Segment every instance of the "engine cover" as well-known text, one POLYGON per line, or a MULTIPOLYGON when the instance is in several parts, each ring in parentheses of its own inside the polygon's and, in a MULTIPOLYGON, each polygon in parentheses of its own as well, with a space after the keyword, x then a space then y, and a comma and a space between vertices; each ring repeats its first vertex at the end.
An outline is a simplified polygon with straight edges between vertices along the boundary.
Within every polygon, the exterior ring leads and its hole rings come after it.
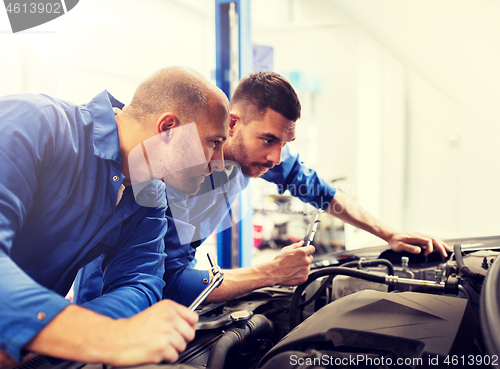
POLYGON ((284 351, 304 351, 310 348, 357 353, 377 353, 394 357, 409 358, 424 357, 429 355, 442 357, 451 354, 466 354, 470 351, 477 328, 477 320, 467 300, 453 297, 412 292, 390 293, 368 290, 358 292, 335 301, 321 309, 298 326, 286 336, 270 351, 265 355, 259 364, 259 368, 271 358, 284 351))

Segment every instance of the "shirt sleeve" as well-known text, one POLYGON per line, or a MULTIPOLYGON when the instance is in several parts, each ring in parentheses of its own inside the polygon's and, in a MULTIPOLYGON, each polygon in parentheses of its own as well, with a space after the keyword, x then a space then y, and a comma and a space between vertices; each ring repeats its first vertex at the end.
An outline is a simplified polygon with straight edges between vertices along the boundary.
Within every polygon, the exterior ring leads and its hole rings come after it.
POLYGON ((170 201, 167 215, 170 226, 165 237, 165 250, 167 255, 164 278, 166 284, 163 295, 164 299, 170 299, 187 306, 192 303, 208 284, 209 274, 207 270, 195 270, 194 267, 196 262, 195 257, 196 249, 218 226, 222 221, 226 229, 231 226, 231 220, 228 215, 230 204, 225 201, 232 198, 226 192, 225 196, 222 191, 222 186, 227 183, 227 177, 224 173, 225 180, 219 183, 220 178, 214 178, 213 174, 206 179, 200 192, 186 201, 177 203, 170 201))
POLYGON ((21 229, 33 205, 33 199, 38 187, 37 174, 44 170, 43 164, 51 161, 50 157, 54 155, 54 147, 51 143, 51 126, 47 123, 49 119, 57 119, 57 117, 47 117, 44 111, 34 108, 26 102, 5 99, 0 102, 2 132, 0 139, 0 170, 2 174, 0 185, 0 340, 0 349, 8 352, 14 359, 20 360, 22 347, 29 341, 70 303, 62 297, 37 283, 21 269, 10 257, 16 233, 21 229), (38 122, 30 125, 26 127, 29 122, 38 122))
MULTIPOLYGON (((190 305, 203 289, 207 286, 209 278, 209 271, 205 271, 192 269, 196 260, 194 260, 195 249, 189 245, 180 245, 176 232, 173 232, 173 226, 169 225, 169 229, 164 239, 167 250, 166 254, 164 279, 165 285, 163 292, 163 298, 173 300, 186 306, 190 305)), ((75 280, 74 289, 75 296, 73 302, 88 307, 91 305, 86 303, 101 296, 103 288, 103 275, 101 267, 104 256, 101 256, 80 270, 75 280)))
POLYGON ((100 255, 99 257, 83 267, 79 270, 73 284, 73 303, 81 305, 102 295, 103 275, 101 268, 101 264, 105 255, 100 255))
POLYGON ((183 232, 183 228, 192 229, 191 234, 194 230, 194 226, 183 222, 178 219, 174 222, 171 206, 166 210, 166 216, 169 223, 169 227, 164 238, 166 258, 165 263, 165 271, 164 275, 165 287, 163 291, 163 298, 173 300, 181 304, 188 306, 206 286, 203 280, 208 278, 208 271, 200 271, 192 269, 197 245, 201 244, 202 240, 200 240, 194 245, 189 243, 181 244, 179 236, 179 231, 183 232))
POLYGON ((290 191, 291 195, 297 197, 302 201, 310 204, 325 211, 333 199, 336 192, 335 188, 331 186, 323 179, 319 177, 315 171, 305 166, 303 162, 299 160, 299 155, 291 153, 289 147, 285 146, 282 152, 281 163, 271 169, 261 177, 270 182, 277 184, 279 193, 283 194, 286 190, 290 191))
POLYGON ((203 290, 207 287, 209 279, 209 274, 208 270, 197 270, 189 267, 176 271, 168 280, 174 282, 166 284, 169 288, 164 290, 164 298, 173 300, 185 306, 189 306, 203 290))
POLYGON ((114 318, 130 317, 147 308, 162 299, 164 264, 165 255, 163 238, 167 227, 164 208, 153 209, 149 208, 142 208, 142 210, 131 219, 128 225, 129 229, 122 230, 125 234, 132 235, 116 247, 111 247, 105 254, 102 262, 103 278, 102 296, 82 304, 82 306, 104 315, 114 318))

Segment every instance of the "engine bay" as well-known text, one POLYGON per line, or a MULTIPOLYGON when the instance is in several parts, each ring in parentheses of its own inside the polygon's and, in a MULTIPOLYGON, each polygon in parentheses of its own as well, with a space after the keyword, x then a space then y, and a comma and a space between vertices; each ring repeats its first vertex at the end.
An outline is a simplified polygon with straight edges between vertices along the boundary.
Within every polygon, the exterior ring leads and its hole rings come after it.
MULTIPOLYGON (((241 369, 312 368, 441 368, 458 367, 495 368, 499 366, 500 345, 497 330, 500 325, 500 296, 498 287, 500 264, 497 257, 500 251, 500 237, 447 240, 454 248, 446 260, 436 253, 427 256, 395 252, 385 247, 380 247, 323 255, 315 259, 307 282, 297 287, 278 286, 260 289, 235 300, 201 306, 197 311, 200 317, 195 338, 181 355, 175 365, 184 368, 237 368, 241 369)), ((98 369, 104 366, 67 362, 55 365, 38 356, 17 369, 80 369, 98 369)), ((171 367, 165 363, 146 367, 171 367)))

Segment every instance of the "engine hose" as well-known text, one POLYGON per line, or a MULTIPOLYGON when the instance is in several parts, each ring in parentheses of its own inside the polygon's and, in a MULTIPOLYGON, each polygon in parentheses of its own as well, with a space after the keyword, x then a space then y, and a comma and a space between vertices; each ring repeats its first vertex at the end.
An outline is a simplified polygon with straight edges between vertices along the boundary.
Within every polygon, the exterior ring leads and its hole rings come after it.
POLYGON ((256 314, 249 319, 243 328, 233 328, 224 333, 214 346, 212 346, 206 367, 208 369, 223 369, 227 355, 234 348, 238 346, 247 339, 262 332, 273 330, 272 324, 264 315, 256 314))
POLYGON ((459 275, 472 279, 477 282, 481 284, 483 283, 485 277, 481 274, 473 272, 466 266, 465 265, 462 254, 461 245, 460 243, 456 243, 455 245, 454 243, 454 253, 457 264, 458 272, 459 275))
POLYGON ((334 277, 335 276, 329 276, 329 277, 322 281, 321 285, 320 286, 316 291, 310 298, 303 302, 299 303, 299 307, 307 306, 309 304, 317 298, 331 283, 334 277))
POLYGON ((297 326, 300 321, 300 316, 299 303, 303 292, 312 282, 321 277, 329 275, 345 275, 370 281, 378 283, 385 284, 386 280, 385 276, 382 276, 367 272, 343 267, 327 267, 311 273, 306 282, 296 288, 292 297, 290 304, 289 314, 290 324, 290 330, 297 326))
MULTIPOLYGON (((374 260, 353 261, 342 264, 342 267, 369 267, 382 265, 386 266, 388 271, 387 275, 394 275, 394 266, 389 260, 385 259, 376 259, 374 260)), ((310 298, 303 302, 299 303, 299 307, 303 307, 306 306, 316 299, 331 283, 334 277, 332 274, 331 276, 323 281, 320 286, 317 290, 310 298)), ((394 285, 388 285, 388 292, 392 292, 394 289, 394 285)))
POLYGON ((353 267, 357 266, 366 267, 370 267, 374 266, 383 265, 387 267, 388 273, 390 275, 394 275, 394 267, 392 263, 388 260, 386 259, 376 259, 374 260, 369 260, 353 261, 340 265, 343 267, 353 267))
MULTIPOLYGON (((394 267, 392 263, 388 260, 386 259, 376 259, 374 260, 352 261, 341 265, 343 266, 341 267, 369 267, 374 266, 383 265, 387 267, 387 274, 390 275, 394 275, 394 267)), ((388 292, 392 292, 394 290, 394 286, 388 286, 388 292)))

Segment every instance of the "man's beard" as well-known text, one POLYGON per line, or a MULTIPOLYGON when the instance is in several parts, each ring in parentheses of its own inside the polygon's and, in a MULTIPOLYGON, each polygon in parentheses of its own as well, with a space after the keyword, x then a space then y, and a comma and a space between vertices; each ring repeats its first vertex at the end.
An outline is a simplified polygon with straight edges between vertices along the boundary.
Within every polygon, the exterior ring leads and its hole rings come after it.
POLYGON ((234 138, 231 147, 231 154, 234 160, 240 165, 242 173, 247 177, 254 178, 262 176, 266 172, 262 173, 258 170, 258 166, 268 168, 272 168, 274 165, 268 162, 264 163, 252 162, 251 159, 252 159, 248 153, 248 151, 244 145, 242 135, 238 132, 234 138))

